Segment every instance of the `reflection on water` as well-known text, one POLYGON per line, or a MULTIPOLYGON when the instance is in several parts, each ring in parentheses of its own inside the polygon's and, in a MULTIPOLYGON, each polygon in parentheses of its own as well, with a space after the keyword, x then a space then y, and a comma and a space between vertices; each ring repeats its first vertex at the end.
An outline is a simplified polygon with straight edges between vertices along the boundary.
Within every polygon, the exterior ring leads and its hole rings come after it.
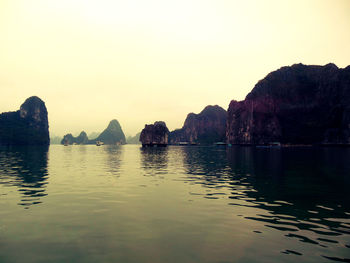
POLYGON ((7 186, 16 186, 21 193, 22 196, 19 205, 24 206, 27 208, 31 205, 41 203, 40 198, 46 195, 45 191, 48 175, 47 167, 48 159, 48 147, 45 146, 41 147, 0 147, 0 184, 7 186))
MULTIPOLYGON (((262 149, 251 147, 231 147, 225 151, 212 148, 184 148, 185 163, 189 180, 216 190, 206 194, 205 198, 216 198, 220 195, 226 195, 226 190, 218 191, 219 188, 229 188, 231 192, 229 196, 229 205, 255 209, 245 209, 246 214, 239 215, 248 220, 254 220, 262 223, 265 229, 271 228, 279 231, 281 236, 298 240, 298 241, 323 248, 320 256, 332 260, 349 262, 349 256, 350 214, 349 176, 350 168, 350 149, 321 148, 288 149, 262 149), (339 249, 341 250, 343 257, 338 257, 339 249), (331 249, 338 250, 335 254, 331 249)), ((304 255, 295 249, 285 249, 280 253, 298 255, 304 255)), ((261 231, 256 230, 253 232, 264 235, 261 231)))
POLYGON ((350 262, 350 196, 348 192, 350 184, 350 149, 324 148, 301 148, 207 147, 173 146, 165 148, 141 148, 137 146, 89 146, 51 146, 49 150, 40 148, 3 148, 0 152, 0 261, 9 262, 163 262, 269 262, 350 262), (44 202, 28 210, 22 208, 38 202, 44 202), (16 252, 19 247, 24 249, 21 254, 16 252), (18 202, 18 189, 20 193, 20 202, 18 202))
POLYGON ((106 152, 106 167, 108 167, 110 173, 116 176, 120 176, 121 168, 122 156, 124 148, 122 146, 112 145, 105 145, 107 146, 101 148, 106 152))
MULTIPOLYGON (((343 255, 349 255, 345 243, 349 241, 350 227, 349 213, 350 209, 350 194, 348 196, 350 163, 346 160, 350 159, 350 149, 309 148, 305 149, 273 149, 233 148, 228 151, 228 159, 230 167, 237 176, 232 186, 231 205, 241 205, 261 209, 264 213, 244 217, 248 219, 261 221, 267 227, 279 230, 284 237, 294 238, 302 242, 326 248, 343 247, 343 255)), ((337 260, 346 260, 340 257, 326 255, 332 250, 324 249, 321 255, 326 258, 337 260)), ((297 251, 287 249, 284 253, 303 254, 297 251)))
POLYGON ((146 176, 151 176, 160 175, 168 173, 168 148, 166 147, 146 147, 144 148, 140 148, 141 158, 141 167, 144 171, 146 176))
POLYGON ((203 175, 206 180, 210 181, 215 180, 227 174, 226 159, 226 153, 225 148, 217 147, 219 148, 205 147, 181 147, 183 152, 184 160, 186 169, 188 174, 193 175, 203 175))

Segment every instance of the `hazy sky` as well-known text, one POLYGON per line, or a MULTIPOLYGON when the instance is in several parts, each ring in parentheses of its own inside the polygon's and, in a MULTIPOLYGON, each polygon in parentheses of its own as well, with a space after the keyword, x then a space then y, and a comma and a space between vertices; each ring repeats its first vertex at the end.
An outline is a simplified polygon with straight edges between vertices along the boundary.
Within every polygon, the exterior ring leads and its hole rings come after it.
POLYGON ((118 119, 126 135, 133 135, 142 129, 145 123, 152 123, 157 120, 164 120, 171 130, 182 126, 188 112, 198 113, 207 105, 217 104, 227 109, 231 99, 242 100, 256 83, 270 72, 283 66, 298 63, 323 65, 333 61, 340 68, 350 64, 350 0, 253 1, 215 0, 210 1, 200 0, 136 0, 92 0, 0 0, 0 112, 17 110, 27 97, 36 95, 45 101, 49 114, 50 132, 59 135, 71 132, 76 133, 82 130, 89 132, 103 130, 111 119, 118 119))

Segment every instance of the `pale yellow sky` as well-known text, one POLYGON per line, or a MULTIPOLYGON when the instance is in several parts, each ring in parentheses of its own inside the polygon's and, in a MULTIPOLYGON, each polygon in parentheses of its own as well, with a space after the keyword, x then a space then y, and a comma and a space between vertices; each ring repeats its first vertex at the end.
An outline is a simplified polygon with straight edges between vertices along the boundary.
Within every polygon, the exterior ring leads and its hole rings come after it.
POLYGON ((340 68, 350 64, 350 0, 249 1, 201 0, 130 0, 126 1, 108 0, 0 0, 0 112, 16 110, 27 97, 37 95, 45 101, 49 114, 50 132, 59 135, 71 132, 76 133, 82 130, 89 132, 103 130, 111 119, 118 119, 126 135, 133 135, 142 129, 145 123, 152 123, 157 120, 164 120, 171 130, 182 126, 188 112, 199 113, 206 105, 217 104, 227 109, 231 99, 243 99, 256 83, 270 72, 283 66, 298 63, 323 65, 333 61, 340 68))

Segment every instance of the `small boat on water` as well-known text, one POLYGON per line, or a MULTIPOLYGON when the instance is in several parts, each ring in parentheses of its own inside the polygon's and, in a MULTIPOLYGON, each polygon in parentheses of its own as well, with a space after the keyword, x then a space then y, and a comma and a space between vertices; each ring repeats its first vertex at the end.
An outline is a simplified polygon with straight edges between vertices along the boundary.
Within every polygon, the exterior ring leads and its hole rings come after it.
POLYGON ((277 148, 281 147, 281 143, 279 142, 271 142, 265 145, 256 145, 257 148, 277 148))
POLYGON ((227 144, 223 142, 216 142, 218 143, 214 143, 214 145, 219 146, 226 146, 227 144))
POLYGON ((281 147, 281 143, 279 142, 271 142, 269 145, 272 147, 281 147))
POLYGON ((96 146, 100 146, 105 144, 101 141, 96 141, 96 146))

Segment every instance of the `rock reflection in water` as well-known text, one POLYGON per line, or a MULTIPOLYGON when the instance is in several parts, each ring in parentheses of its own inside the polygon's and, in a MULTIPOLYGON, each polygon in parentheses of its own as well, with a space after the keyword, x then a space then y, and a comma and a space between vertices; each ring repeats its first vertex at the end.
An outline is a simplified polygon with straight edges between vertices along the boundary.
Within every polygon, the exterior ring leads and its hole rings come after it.
POLYGON ((182 147, 187 177, 183 180, 196 184, 202 184, 206 191, 191 194, 198 195, 211 199, 227 198, 227 204, 233 206, 234 211, 238 211, 244 220, 254 220, 260 228, 251 231, 269 238, 276 231, 283 237, 291 241, 281 254, 302 255, 306 253, 304 248, 306 244, 319 247, 321 256, 325 259, 336 260, 349 260, 346 256, 348 252, 348 239, 350 232, 349 216, 350 212, 350 196, 346 194, 349 188, 350 154, 350 149, 320 148, 279 148, 231 147, 219 149, 215 147, 182 147), (339 255, 331 254, 333 250, 342 253, 339 255))
POLYGON ((124 150, 123 146, 113 145, 107 145, 102 148, 106 151, 105 152, 107 157, 107 166, 110 173, 119 177, 121 172, 122 157, 123 151, 124 150))
POLYGON ((7 186, 16 186, 21 193, 22 196, 19 205, 25 206, 27 209, 30 205, 42 203, 41 197, 46 196, 45 190, 47 182, 48 176, 47 163, 48 165, 48 146, 43 146, 37 147, 33 146, 23 147, 17 146, 19 147, 0 147, 0 184, 7 186))
MULTIPOLYGON (((223 185, 222 183, 228 181, 230 177, 230 169, 227 165, 227 160, 225 148, 209 147, 182 147, 182 155, 184 158, 184 166, 186 170, 187 176, 186 180, 190 181, 196 184, 204 184, 210 188, 216 188, 227 187, 226 183, 223 185)), ((206 193, 207 197, 213 195, 213 193, 206 193)), ((223 193, 216 193, 219 194, 225 194, 223 193)))
MULTIPOLYGON (((252 147, 234 147, 227 150, 228 163, 235 175, 233 181, 229 183, 232 189, 230 205, 239 206, 244 206, 257 209, 262 212, 252 215, 243 215, 246 219, 259 221, 263 223, 265 227, 280 231, 285 237, 297 239, 298 241, 323 248, 334 246, 343 249, 343 256, 347 253, 345 246, 350 230, 349 220, 350 198, 346 193, 349 189, 348 172, 350 168, 349 160, 350 156, 350 151, 346 149, 311 148, 299 149, 259 149, 252 147), (339 151, 335 156, 334 151, 339 151), (344 196, 349 197, 345 201, 344 196)), ((302 254, 298 251, 288 250, 280 252, 287 254, 302 254)), ((331 255, 332 260, 344 260, 345 258, 331 255)), ((330 259, 327 255, 321 254, 325 258, 330 259)), ((331 250, 323 252, 329 254, 331 250)))
POLYGON ((163 175, 168 173, 167 169, 168 167, 168 148, 166 147, 146 147, 144 148, 140 148, 141 156, 141 167, 145 173, 146 176, 148 176, 163 175))

